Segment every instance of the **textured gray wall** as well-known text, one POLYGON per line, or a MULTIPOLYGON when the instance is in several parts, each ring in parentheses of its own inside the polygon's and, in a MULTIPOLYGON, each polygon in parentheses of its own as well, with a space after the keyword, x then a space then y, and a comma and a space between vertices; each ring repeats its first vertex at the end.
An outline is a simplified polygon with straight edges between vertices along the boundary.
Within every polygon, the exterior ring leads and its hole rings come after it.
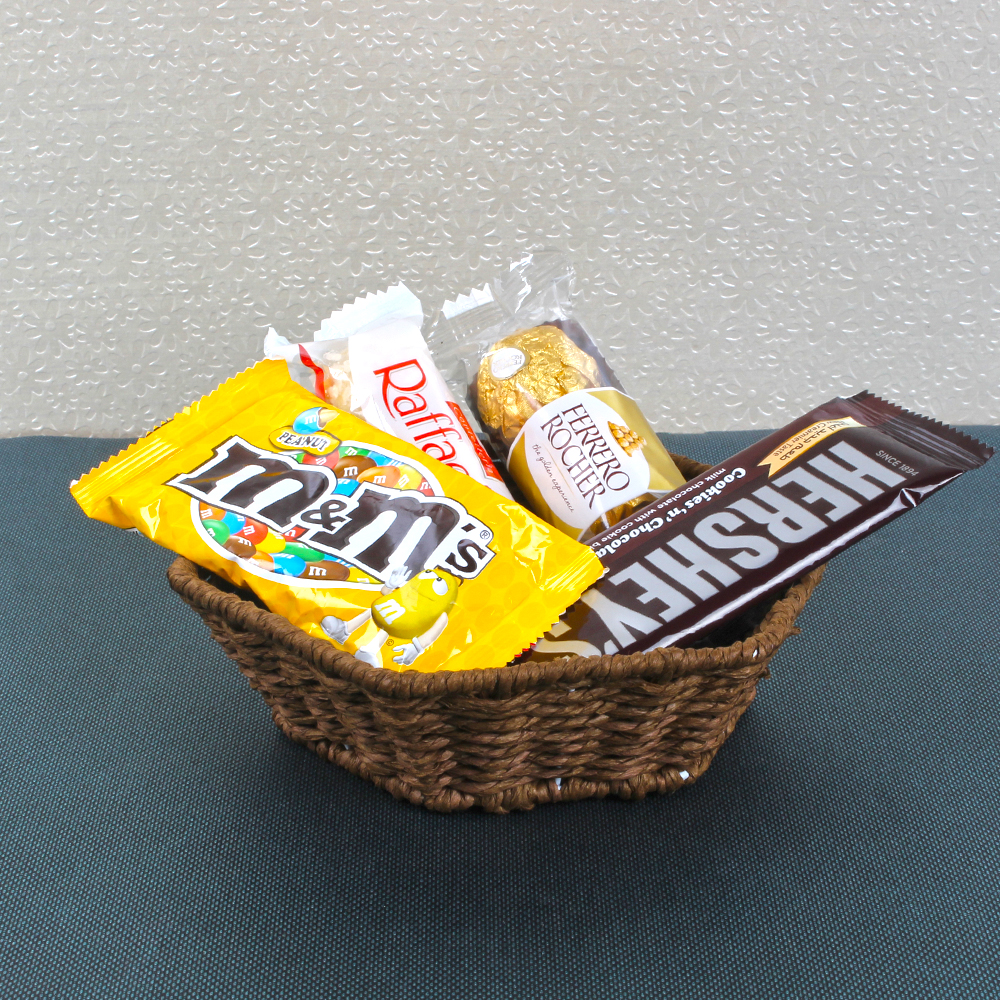
POLYGON ((998 421, 1000 49, 997 3, 696 1, 493 3, 230 0, 205 6, 180 0, 7 0, 0 15, 0 74, 2 433, 139 433, 255 358, 269 323, 291 338, 306 338, 330 310, 355 295, 403 278, 433 308, 526 247, 557 246, 571 253, 583 278, 581 313, 659 430, 773 426, 832 395, 867 387, 953 423, 998 421))

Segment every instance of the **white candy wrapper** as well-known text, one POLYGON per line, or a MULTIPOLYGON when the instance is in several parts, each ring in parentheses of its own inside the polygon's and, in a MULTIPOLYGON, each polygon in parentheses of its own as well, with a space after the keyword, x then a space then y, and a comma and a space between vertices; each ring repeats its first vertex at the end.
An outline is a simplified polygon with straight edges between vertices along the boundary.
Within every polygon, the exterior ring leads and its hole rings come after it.
POLYGON ((286 360, 292 378, 333 406, 359 416, 375 427, 410 442, 430 456, 484 484, 508 500, 513 498, 431 358, 421 331, 423 312, 419 299, 401 283, 356 300, 324 320, 313 342, 293 344, 270 328, 264 342, 265 358, 286 360))

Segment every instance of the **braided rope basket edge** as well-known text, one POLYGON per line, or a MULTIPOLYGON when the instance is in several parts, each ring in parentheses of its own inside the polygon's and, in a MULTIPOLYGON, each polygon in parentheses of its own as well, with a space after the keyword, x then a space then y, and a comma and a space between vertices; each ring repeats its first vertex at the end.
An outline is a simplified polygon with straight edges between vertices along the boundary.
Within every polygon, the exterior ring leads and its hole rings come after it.
MULTIPOLYGON (((427 672, 378 670, 306 633, 283 618, 209 582, 195 564, 179 556, 168 569, 169 585, 203 618, 215 638, 271 708, 275 724, 292 740, 400 798, 442 813, 479 807, 492 813, 531 808, 537 804, 612 795, 631 800, 678 789, 700 777, 755 696, 757 680, 768 676, 768 664, 787 636, 798 633, 795 620, 826 568, 814 569, 775 601, 757 628, 746 639, 718 648, 665 648, 646 653, 520 663, 496 669, 427 672)), ((688 479, 709 467, 681 456, 673 456, 688 479)))

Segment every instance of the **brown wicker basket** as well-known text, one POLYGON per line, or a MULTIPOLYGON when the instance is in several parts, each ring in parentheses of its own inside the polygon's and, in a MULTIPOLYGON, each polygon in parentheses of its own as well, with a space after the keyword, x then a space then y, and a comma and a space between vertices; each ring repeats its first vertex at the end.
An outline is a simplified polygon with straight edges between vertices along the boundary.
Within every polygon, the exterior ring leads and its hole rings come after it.
MULTIPOLYGON (((206 572, 180 557, 167 570, 171 587, 204 618, 215 638, 271 707, 274 721, 289 738, 399 797, 443 813, 477 806, 491 813, 530 808, 540 803, 606 796, 641 798, 651 792, 669 792, 700 777, 755 695, 756 685, 785 638, 798 632, 794 620, 823 575, 823 566, 811 572, 775 601, 748 638, 718 648, 666 648, 647 653, 523 663, 496 669, 426 673, 378 670, 310 635, 253 602, 208 581, 206 572)), ((689 478, 709 467, 675 455, 682 472, 689 478)))

